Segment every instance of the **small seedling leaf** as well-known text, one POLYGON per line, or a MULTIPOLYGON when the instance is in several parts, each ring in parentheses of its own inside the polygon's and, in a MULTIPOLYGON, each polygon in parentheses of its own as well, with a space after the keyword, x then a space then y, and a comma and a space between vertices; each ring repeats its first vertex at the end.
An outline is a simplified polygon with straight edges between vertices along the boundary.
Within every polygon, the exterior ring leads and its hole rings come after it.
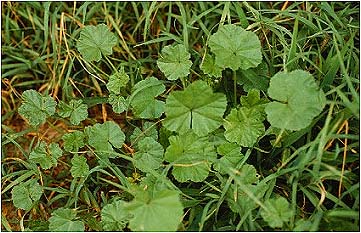
POLYGON ((162 49, 160 57, 157 62, 157 64, 161 71, 164 73, 168 80, 176 80, 179 78, 186 77, 190 72, 190 67, 192 66, 192 62, 190 60, 190 55, 183 44, 180 44, 176 45, 170 45, 166 46, 162 49))
POLYGON ((71 161, 72 165, 71 169, 70 170, 71 173, 74 178, 77 177, 85 177, 88 175, 89 171, 89 167, 87 163, 87 159, 85 157, 78 155, 74 155, 74 156, 71 161))
POLYGON ((214 169, 218 171, 222 174, 225 174, 231 170, 229 169, 235 169, 236 166, 241 160, 244 156, 241 152, 241 148, 238 144, 234 143, 227 142, 222 144, 217 147, 217 153, 223 156, 219 159, 217 161, 214 165, 214 169))
POLYGON ((227 101, 225 95, 220 93, 213 93, 212 88, 208 86, 206 82, 202 81, 195 81, 185 89, 182 91, 174 91, 167 97, 165 108, 166 117, 162 124, 169 130, 184 133, 190 129, 193 129, 196 134, 202 136, 211 132, 218 128, 223 123, 223 114, 226 109, 227 101))
POLYGON ((107 84, 106 85, 106 86, 110 93, 116 94, 120 94, 120 89, 126 86, 129 80, 129 76, 125 73, 123 66, 122 69, 118 71, 114 74, 110 76, 107 84))
POLYGON ((128 101, 122 96, 114 94, 110 94, 108 99, 108 103, 112 105, 113 110, 115 113, 119 113, 119 114, 127 110, 129 105, 128 101))
POLYGON ((57 166, 57 159, 62 156, 62 151, 57 143, 52 143, 47 147, 46 143, 42 141, 34 148, 34 149, 30 154, 29 159, 34 162, 40 164, 40 166, 44 169, 49 169, 53 167, 57 166))
POLYGON ((82 55, 85 60, 90 61, 100 61, 102 56, 112 55, 112 48, 117 44, 117 39, 113 33, 109 31, 108 27, 104 24, 100 24, 96 26, 90 25, 86 26, 81 30, 80 35, 79 41, 78 41, 76 46, 79 51, 82 55))
POLYGON ((75 125, 79 125, 81 121, 85 120, 88 116, 87 106, 85 103, 84 105, 82 100, 71 100, 67 105, 64 101, 60 101, 58 106, 59 112, 58 111, 59 116, 64 117, 62 118, 70 117, 70 120, 71 124, 75 125))
POLYGON ((79 148, 83 147, 85 145, 84 138, 85 140, 85 136, 83 132, 79 131, 75 131, 71 133, 64 134, 62 138, 64 141, 64 147, 65 151, 70 152, 78 152, 79 148))
POLYGON ((209 42, 209 46, 211 50, 215 55, 215 64, 220 67, 225 68, 231 68, 234 72, 240 68, 246 70, 253 67, 257 67, 262 61, 261 45, 260 41, 257 36, 254 32, 246 31, 242 27, 234 25, 225 25, 221 26, 217 32, 210 36, 209 42))
POLYGON ((53 98, 48 95, 46 96, 42 96, 41 94, 34 90, 28 90, 23 92, 22 96, 23 102, 20 107, 19 106, 18 112, 29 121, 30 125, 35 126, 37 126, 45 121, 47 117, 52 116, 55 112, 56 102, 53 98))

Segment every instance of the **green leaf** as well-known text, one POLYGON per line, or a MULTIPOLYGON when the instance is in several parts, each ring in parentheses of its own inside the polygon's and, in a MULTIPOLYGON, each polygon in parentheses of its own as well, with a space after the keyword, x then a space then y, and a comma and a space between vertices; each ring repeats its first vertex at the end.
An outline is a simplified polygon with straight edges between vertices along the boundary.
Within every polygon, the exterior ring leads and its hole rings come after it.
POLYGON ((110 204, 105 205, 102 210, 101 213, 101 221, 103 226, 103 230, 106 231, 122 231, 125 227, 131 216, 130 216, 129 212, 125 209, 127 203, 121 200, 117 200, 110 204))
POLYGON ((267 222, 270 227, 275 228, 281 228, 285 222, 288 222, 294 214, 286 198, 282 197, 278 197, 276 198, 271 198, 265 201, 264 204, 267 209, 267 210, 263 208, 261 209, 260 213, 263 219, 267 222))
POLYGON ((201 136, 209 133, 221 126, 223 114, 226 108, 227 102, 225 95, 220 93, 213 93, 212 88, 208 86, 206 82, 202 81, 195 81, 182 91, 174 91, 167 97, 165 108, 166 117, 162 124, 169 130, 181 133, 188 131, 188 129, 193 129, 196 134, 201 136))
POLYGON ((137 144, 137 151, 134 155, 134 163, 137 168, 144 172, 148 172, 150 170, 154 170, 160 167, 162 163, 163 159, 163 155, 164 151, 162 145, 160 144, 152 138, 151 137, 147 137, 143 139, 137 144))
POLYGON ((74 155, 74 156, 71 161, 72 165, 71 169, 70 170, 71 173, 74 178, 77 177, 86 177, 89 173, 89 167, 87 163, 87 159, 85 157, 78 155, 74 155))
MULTIPOLYGON (((233 185, 235 186, 231 186, 227 193, 226 198, 227 203, 230 208, 233 212, 238 213, 242 215, 248 214, 249 211, 257 208, 258 206, 251 197, 244 192, 237 186, 233 185)), ((251 193, 254 197, 260 200, 262 200, 262 199, 269 187, 266 183, 259 183, 256 185, 250 184, 246 184, 245 186, 251 193)))
POLYGON ((242 107, 253 108, 257 108, 256 110, 263 114, 263 112, 266 102, 267 104, 268 102, 266 99, 260 98, 260 94, 259 90, 255 89, 250 89, 247 95, 248 96, 242 96, 241 95, 240 100, 242 107))
POLYGON ((122 96, 113 94, 110 94, 108 99, 108 103, 112 105, 113 110, 115 113, 119 113, 119 114, 127 110, 129 105, 128 101, 122 96))
POLYGON ((211 54, 206 54, 202 64, 201 65, 201 69, 204 73, 214 77, 217 78, 221 77, 222 75, 222 71, 223 69, 215 64, 215 60, 214 56, 210 55, 211 54))
POLYGON ((125 73, 124 68, 123 66, 120 71, 118 71, 114 74, 110 76, 107 84, 106 85, 107 89, 111 92, 110 93, 116 94, 120 94, 120 90, 121 88, 126 86, 129 80, 129 76, 125 73))
POLYGON ((40 200, 40 198, 43 192, 42 188, 35 179, 30 180, 24 183, 21 183, 13 187, 12 192, 12 197, 13 203, 16 208, 19 208, 28 211, 33 207, 34 203, 35 203, 40 200))
POLYGON ((70 120, 71 124, 75 125, 79 125, 81 121, 85 120, 88 116, 87 106, 85 103, 84 105, 82 100, 71 100, 67 105, 64 101, 60 101, 58 107, 59 111, 58 115, 64 118, 69 117, 70 117, 70 120))
POLYGON ((207 137, 200 137, 195 134, 192 130, 190 130, 184 134, 175 136, 171 136, 169 139, 170 144, 166 150, 165 155, 165 160, 172 163, 173 167, 172 173, 176 180, 180 182, 185 182, 189 180, 196 182, 200 182, 206 179, 209 173, 212 162, 216 157, 215 150, 213 144, 209 142, 207 137))
POLYGON ((141 118, 146 119, 159 118, 164 111, 164 102, 155 99, 155 97, 159 95, 165 91, 165 87, 163 83, 159 80, 153 77, 151 77, 137 83, 133 88, 132 93, 133 93, 130 98, 130 103, 133 109, 134 115, 141 118))
POLYGON ((49 231, 64 232, 79 232, 84 231, 85 227, 83 222, 78 220, 74 220, 76 217, 76 211, 72 209, 60 208, 54 211, 48 221, 49 221, 49 231))
POLYGON ((37 126, 45 121, 47 117, 52 116, 55 112, 56 103, 54 99, 48 95, 46 96, 42 96, 41 94, 34 90, 28 90, 23 92, 22 97, 23 101, 21 105, 18 110, 19 114, 26 118, 32 126, 37 126))
POLYGON ((190 55, 183 44, 179 44, 177 45, 169 45, 164 47, 161 52, 160 57, 157 61, 157 64, 161 71, 164 73, 168 80, 175 80, 179 78, 186 77, 189 73, 190 75, 190 67, 192 66, 192 62, 190 60, 190 55))
POLYGON ((154 140, 158 140, 158 132, 153 122, 145 122, 142 128, 144 129, 142 130, 137 127, 135 128, 131 136, 130 137, 131 143, 134 145, 138 143, 141 140, 146 137, 150 137, 154 139, 154 140))
POLYGON ((84 133, 80 131, 75 131, 71 133, 64 134, 62 138, 64 141, 64 149, 68 152, 78 152, 79 148, 81 148, 85 145, 84 141, 85 137, 84 133))
POLYGON ((164 231, 173 232, 177 230, 180 223, 181 223, 183 214, 183 207, 179 199, 179 195, 177 191, 171 190, 161 190, 154 193, 153 197, 146 196, 139 193, 135 197, 127 206, 126 208, 133 216, 129 223, 129 226, 132 231, 164 231))
POLYGON ((88 143, 98 151, 102 154, 108 154, 108 158, 113 156, 108 153, 113 151, 113 147, 118 148, 122 147, 125 140, 125 136, 120 127, 120 126, 113 121, 107 121, 102 124, 96 123, 95 125, 86 127, 85 132, 88 137, 88 143))
POLYGON ((117 39, 113 33, 109 31, 108 27, 104 24, 100 24, 96 26, 90 25, 86 26, 81 30, 80 35, 79 41, 78 41, 76 46, 79 51, 85 60, 90 61, 100 61, 102 56, 112 55, 112 48, 117 44, 117 39))
POLYGON ((49 169, 53 167, 57 166, 57 159, 62 156, 62 151, 57 143, 52 143, 47 147, 46 143, 42 141, 34 148, 34 150, 30 153, 29 160, 39 164, 44 169, 49 169))
POLYGON ((242 70, 237 71, 237 83, 241 85, 243 85, 243 89, 247 92, 248 92, 252 89, 254 89, 261 90, 266 92, 269 85, 269 74, 268 67, 266 62, 263 62, 255 68, 251 68, 246 70, 242 70))
POLYGON ((273 127, 292 130, 299 130, 307 127, 312 122, 313 118, 320 114, 325 105, 325 96, 322 90, 319 89, 312 75, 305 71, 301 70, 295 70, 289 73, 281 72, 272 77, 268 91, 269 96, 275 100, 277 100, 266 105, 265 111, 267 115, 267 119, 273 127))
POLYGON ((218 171, 222 174, 227 174, 227 171, 229 171, 229 169, 235 169, 237 165, 241 160, 244 156, 241 152, 240 153, 241 147, 235 143, 232 143, 226 142, 217 147, 217 153, 223 156, 219 159, 217 161, 214 165, 214 169, 218 171))
POLYGON ((231 142, 235 142, 242 146, 247 147, 252 147, 257 141, 258 137, 260 137, 265 131, 263 123, 264 118, 261 113, 253 108, 250 109, 246 107, 242 107, 238 109, 232 109, 229 115, 226 117, 223 125, 226 130, 225 135, 226 139, 231 142))
POLYGON ((209 46, 211 50, 215 55, 215 64, 220 67, 225 68, 231 68, 234 72, 240 68, 246 70, 249 68, 256 67, 262 62, 261 44, 257 36, 254 32, 249 32, 238 26, 234 25, 223 25, 225 26, 220 26, 217 32, 210 36, 209 41, 209 46))

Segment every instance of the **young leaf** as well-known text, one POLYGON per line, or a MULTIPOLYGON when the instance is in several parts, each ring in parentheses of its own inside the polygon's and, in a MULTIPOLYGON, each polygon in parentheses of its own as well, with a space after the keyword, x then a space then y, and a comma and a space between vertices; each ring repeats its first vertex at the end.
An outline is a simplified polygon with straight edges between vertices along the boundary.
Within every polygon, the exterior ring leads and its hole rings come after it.
POLYGON ((71 161, 72 165, 71 169, 70 170, 71 173, 74 178, 77 177, 85 177, 88 175, 89 171, 89 167, 87 163, 87 159, 84 157, 78 155, 74 155, 74 156, 71 161))
POLYGON ((122 96, 114 94, 110 94, 108 99, 108 103, 112 105, 113 110, 115 113, 119 113, 119 114, 127 110, 129 105, 128 101, 122 96))
POLYGON ((49 221, 49 231, 73 232, 85 231, 84 230, 84 223, 78 220, 74 220, 76 217, 76 211, 72 209, 60 208, 54 211, 48 221, 49 221))
POLYGON ((217 78, 218 78, 222 76, 222 67, 217 66, 217 64, 215 64, 215 60, 214 56, 210 55, 211 54, 206 54, 202 64, 201 65, 201 69, 204 73, 214 77, 217 78))
MULTIPOLYGON (((129 226, 132 231, 164 231, 173 232, 177 230, 178 226, 181 222, 183 214, 183 208, 182 204, 179 199, 179 195, 177 191, 171 190, 161 190, 155 192, 151 197, 143 195, 140 193, 127 205, 126 210, 134 216, 129 222, 129 226)), ((121 209, 118 211, 122 211, 121 209)))
POLYGON ((64 141, 64 149, 68 152, 78 152, 79 148, 83 147, 85 145, 84 140, 85 136, 83 132, 79 131, 75 131, 71 133, 64 134, 62 138, 64 141))
POLYGON ((64 101, 60 101, 58 106, 59 110, 59 115, 64 118, 66 117, 70 117, 70 120, 71 124, 75 125, 79 125, 81 121, 85 120, 88 116, 87 106, 85 103, 84 105, 82 100, 71 100, 67 105, 64 101))
POLYGON ((235 142, 242 146, 247 147, 252 147, 257 141, 258 137, 262 135, 265 131, 263 123, 264 118, 261 113, 253 108, 242 107, 238 109, 232 109, 229 115, 226 117, 223 125, 226 130, 225 135, 226 139, 231 142, 235 142))
POLYGON ((220 67, 225 68, 231 68, 234 72, 240 68, 246 70, 249 68, 256 67, 260 64, 262 60, 261 45, 260 41, 255 33, 244 30, 242 27, 234 25, 225 25, 221 26, 217 32, 210 36, 209 42, 209 46, 211 50, 215 55, 215 64, 220 67))
POLYGON ((283 72, 278 73, 271 78, 270 86, 268 89, 268 93, 270 97, 276 100, 266 105, 265 111, 267 115, 267 119, 273 127, 292 130, 299 130, 305 128, 312 122, 313 118, 320 114, 325 105, 325 96, 322 90, 319 89, 312 75, 305 71, 301 70, 295 70, 289 73, 283 72))
POLYGON ((247 95, 248 96, 242 96, 241 95, 240 100, 242 107, 253 108, 257 108, 258 111, 262 113, 263 113, 265 105, 265 104, 269 102, 266 99, 260 98, 260 94, 259 90, 255 89, 250 89, 247 95))
POLYGON ((55 112, 56 103, 54 99, 48 95, 49 96, 42 96, 41 94, 34 90, 27 90, 23 92, 22 96, 23 102, 19 108, 18 110, 19 114, 26 118, 32 126, 37 126, 45 121, 47 117, 52 116, 55 112))
POLYGON ((267 210, 263 208, 261 209, 260 213, 263 219, 267 222, 270 227, 275 228, 281 228, 283 225, 283 223, 288 222, 293 215, 294 214, 292 210, 289 206, 289 204, 286 198, 282 197, 279 197, 275 198, 271 198, 265 201, 264 204, 267 208, 267 210))
POLYGON ((221 155, 224 156, 217 160, 217 162, 213 165, 215 170, 219 171, 222 174, 227 174, 227 170, 231 169, 229 168, 235 169, 236 166, 244 156, 240 153, 241 147, 235 143, 231 143, 227 142, 217 147, 217 153, 221 155))
POLYGON ((100 24, 96 26, 90 25, 86 26, 81 30, 80 35, 79 41, 78 41, 76 46, 79 51, 82 55, 85 60, 90 61, 100 61, 102 56, 112 55, 112 48, 117 44, 117 39, 113 33, 109 31, 108 27, 104 24, 100 24))
POLYGON ((130 98, 130 103, 133 109, 135 116, 145 119, 151 119, 160 117, 164 110, 164 102, 155 99, 155 97, 159 95, 165 91, 165 87, 162 82, 157 79, 153 77, 151 77, 137 83, 133 88, 132 93, 133 93, 130 98))
POLYGON ((202 81, 195 81, 182 91, 174 91, 167 97, 165 108, 166 117, 162 124, 169 130, 184 133, 190 129, 193 129, 196 134, 200 136, 206 135, 219 127, 222 123, 223 114, 226 108, 227 102, 225 95, 220 93, 213 93, 212 88, 208 86, 206 82, 202 81))
POLYGON ((121 69, 121 70, 110 76, 107 84, 106 85, 106 86, 110 93, 116 94, 120 94, 120 90, 121 88, 126 86, 129 80, 129 76, 125 73, 124 68, 123 66, 121 69))
POLYGON ((40 166, 44 169, 49 169, 49 168, 57 166, 57 159, 62 156, 62 151, 57 143, 52 143, 47 147, 47 146, 45 142, 41 141, 34 149, 30 154, 29 159, 30 160, 36 163, 40 164, 40 166))
POLYGON ((125 227, 131 216, 127 210, 125 209, 127 203, 121 200, 117 200, 110 204, 105 205, 102 210, 101 213, 101 218, 104 232, 105 231, 122 231, 125 227))
POLYGON ((173 167, 172 173, 176 180, 180 182, 185 182, 189 180, 196 182, 200 182, 206 179, 209 173, 212 160, 216 159, 216 155, 213 144, 209 142, 207 137, 200 137, 195 134, 192 130, 190 130, 184 134, 176 136, 171 136, 169 139, 170 144, 165 153, 165 160, 172 163, 173 167))
POLYGON ((138 149, 134 156, 134 160, 135 166, 139 169, 144 172, 148 172, 150 170, 154 170, 160 167, 163 160, 163 155, 164 151, 162 145, 160 144, 152 138, 151 137, 147 137, 143 139, 137 144, 137 149, 138 149))
POLYGON ((162 49, 160 57, 157 62, 157 64, 161 71, 164 73, 168 80, 175 80, 179 78, 186 77, 190 72, 190 67, 192 66, 192 62, 190 60, 190 55, 183 44, 180 44, 176 45, 170 45, 166 46, 162 49))
POLYGON ((18 208, 28 211, 32 208, 34 203, 40 200, 43 190, 42 188, 35 179, 30 180, 24 183, 21 183, 13 187, 12 192, 12 199, 15 207, 18 208))
MULTIPOLYGON (((88 137, 88 143, 93 147, 99 152, 102 153, 111 152, 113 151, 113 147, 117 148, 121 148, 122 147, 125 140, 125 136, 120 127, 120 126, 113 121, 107 121, 102 124, 96 123, 95 125, 86 127, 85 132, 88 137)), ((113 157, 110 155, 108 155, 108 157, 113 157)))

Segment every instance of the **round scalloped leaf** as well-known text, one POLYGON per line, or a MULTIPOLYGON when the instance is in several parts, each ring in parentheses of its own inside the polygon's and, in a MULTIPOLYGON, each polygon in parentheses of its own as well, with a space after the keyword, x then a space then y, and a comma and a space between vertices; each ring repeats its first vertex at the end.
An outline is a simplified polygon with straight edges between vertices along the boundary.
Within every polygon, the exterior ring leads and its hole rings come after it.
POLYGON ((85 120, 88 116, 87 105, 82 103, 84 102, 80 99, 81 100, 72 100, 67 104, 61 100, 58 105, 59 113, 58 111, 59 116, 64 117, 62 118, 69 117, 70 117, 70 120, 71 124, 75 125, 79 125, 81 121, 85 120))
POLYGON ((160 57, 157 62, 157 64, 161 71, 164 73, 168 80, 175 80, 179 78, 186 77, 190 72, 190 67, 192 66, 192 62, 190 60, 190 55, 183 44, 180 44, 176 45, 170 45, 166 46, 162 49, 160 57))
POLYGON ((72 209, 60 208, 54 211, 48 221, 49 221, 49 231, 71 232, 80 232, 84 231, 84 225, 83 221, 75 220, 76 216, 76 211, 72 209))
POLYGON ((144 172, 148 172, 150 170, 154 170, 160 167, 162 163, 164 150, 161 144, 160 144, 152 138, 151 137, 147 137, 138 142, 137 147, 138 151, 134 154, 134 165, 139 169, 144 172))
POLYGON ((325 105, 325 96, 322 90, 319 89, 312 75, 305 71, 301 70, 295 70, 289 73, 283 72, 278 73, 271 78, 270 85, 268 89, 268 93, 270 97, 276 100, 266 105, 265 111, 267 115, 267 119, 273 127, 291 130, 299 130, 305 128, 312 122, 313 118, 320 114, 325 105))
POLYGON ((198 80, 194 82, 182 91, 173 91, 168 97, 166 101, 165 108, 166 117, 162 124, 169 130, 184 133, 190 129, 193 129, 196 134, 200 136, 206 135, 219 127, 223 121, 222 117, 226 109, 227 101, 225 95, 220 93, 213 93, 212 88, 208 86, 206 82, 198 80))
POLYGON ((211 161, 215 159, 216 155, 214 147, 212 143, 208 141, 208 137, 200 137, 195 134, 192 130, 190 130, 184 134, 175 136, 168 137, 170 144, 166 150, 165 154, 165 158, 167 161, 172 163, 173 167, 172 173, 176 180, 180 182, 186 182, 190 180, 196 182, 200 182, 206 179, 210 171, 211 161))
POLYGON ((44 169, 49 169, 53 167, 57 166, 57 159, 62 156, 62 151, 57 143, 52 143, 47 147, 46 143, 42 141, 34 148, 34 150, 30 152, 29 160, 39 164, 44 169))
POLYGON ((41 94, 34 90, 27 90, 23 92, 22 97, 23 101, 21 105, 18 110, 19 114, 26 118, 32 126, 37 126, 45 121, 47 117, 51 116, 55 113, 56 101, 51 97, 49 95, 43 96, 41 94))
POLYGON ((90 25, 86 26, 81 30, 80 35, 79 41, 78 41, 76 46, 79 51, 82 55, 85 60, 90 61, 100 61, 102 56, 112 55, 112 48, 117 44, 117 39, 113 33, 109 29, 105 24, 100 24, 96 26, 90 25))
POLYGON ((252 108, 242 107, 238 109, 232 109, 229 115, 226 117, 223 125, 226 130, 224 134, 226 139, 231 142, 235 142, 242 146, 247 147, 252 147, 257 141, 258 137, 260 137, 265 131, 263 123, 264 118, 258 108, 252 108))
POLYGON ((15 207, 23 209, 27 211, 30 210, 35 202, 39 201, 40 198, 43 192, 42 188, 35 179, 31 179, 25 183, 21 183, 15 186, 12 190, 12 200, 15 207))
MULTIPOLYGON (((138 193, 132 201, 128 205, 125 210, 134 216, 129 223, 129 228, 133 231, 140 231, 144 232, 151 231, 164 231, 173 232, 177 230, 180 223, 181 223, 183 214, 183 208, 182 204, 179 199, 179 195, 177 191, 171 190, 161 190, 154 192, 153 197, 146 196, 146 193, 138 193)), ((122 212, 122 209, 118 210, 122 212)))
POLYGON ((92 126, 88 126, 85 130, 85 132, 88 137, 88 143, 93 147, 99 152, 111 152, 113 151, 113 147, 117 148, 121 148, 122 147, 125 140, 125 136, 120 127, 120 126, 113 121, 107 121, 102 124, 96 123, 96 124, 92 126))
POLYGON ((75 132, 68 133, 63 135, 62 139, 64 140, 64 147, 65 151, 70 152, 78 152, 79 148, 83 147, 85 145, 84 140, 85 135, 84 134, 82 131, 73 131, 75 132))
POLYGON ((215 55, 215 62, 217 66, 224 68, 230 68, 235 71, 240 68, 244 70, 249 68, 256 67, 260 64, 262 60, 261 45, 260 41, 257 36, 254 32, 247 31, 240 26, 232 25, 225 25, 221 26, 217 32, 210 36, 209 42, 209 46, 211 50, 215 55))
POLYGON ((85 157, 78 155, 74 155, 74 156, 71 161, 72 165, 71 169, 70 170, 71 173, 74 178, 77 177, 85 177, 88 175, 89 171, 89 167, 87 163, 87 159, 85 157))
POLYGON ((129 76, 125 73, 124 68, 123 66, 121 69, 109 77, 108 83, 106 85, 107 89, 112 93, 116 94, 120 94, 120 90, 121 88, 126 86, 129 80, 129 76))
POLYGON ((163 82, 153 77, 150 77, 146 79, 139 82, 133 87, 132 94, 130 98, 130 103, 133 109, 133 112, 135 116, 145 119, 151 119, 160 117, 164 111, 164 102, 154 98, 156 97, 165 91, 165 87, 163 82))
POLYGON ((125 208, 125 207, 127 203, 126 202, 121 200, 117 200, 110 204, 105 205, 101 211, 101 220, 103 228, 103 230, 108 231, 123 231, 126 225, 130 218, 130 214, 128 212, 125 208))

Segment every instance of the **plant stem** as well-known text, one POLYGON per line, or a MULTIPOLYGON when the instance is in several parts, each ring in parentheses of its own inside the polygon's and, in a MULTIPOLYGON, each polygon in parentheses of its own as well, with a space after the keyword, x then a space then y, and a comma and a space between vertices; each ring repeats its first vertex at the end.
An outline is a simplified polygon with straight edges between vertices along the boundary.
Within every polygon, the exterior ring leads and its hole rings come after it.
POLYGON ((233 71, 233 75, 234 87, 234 106, 238 105, 237 104, 237 84, 236 71, 233 71))

